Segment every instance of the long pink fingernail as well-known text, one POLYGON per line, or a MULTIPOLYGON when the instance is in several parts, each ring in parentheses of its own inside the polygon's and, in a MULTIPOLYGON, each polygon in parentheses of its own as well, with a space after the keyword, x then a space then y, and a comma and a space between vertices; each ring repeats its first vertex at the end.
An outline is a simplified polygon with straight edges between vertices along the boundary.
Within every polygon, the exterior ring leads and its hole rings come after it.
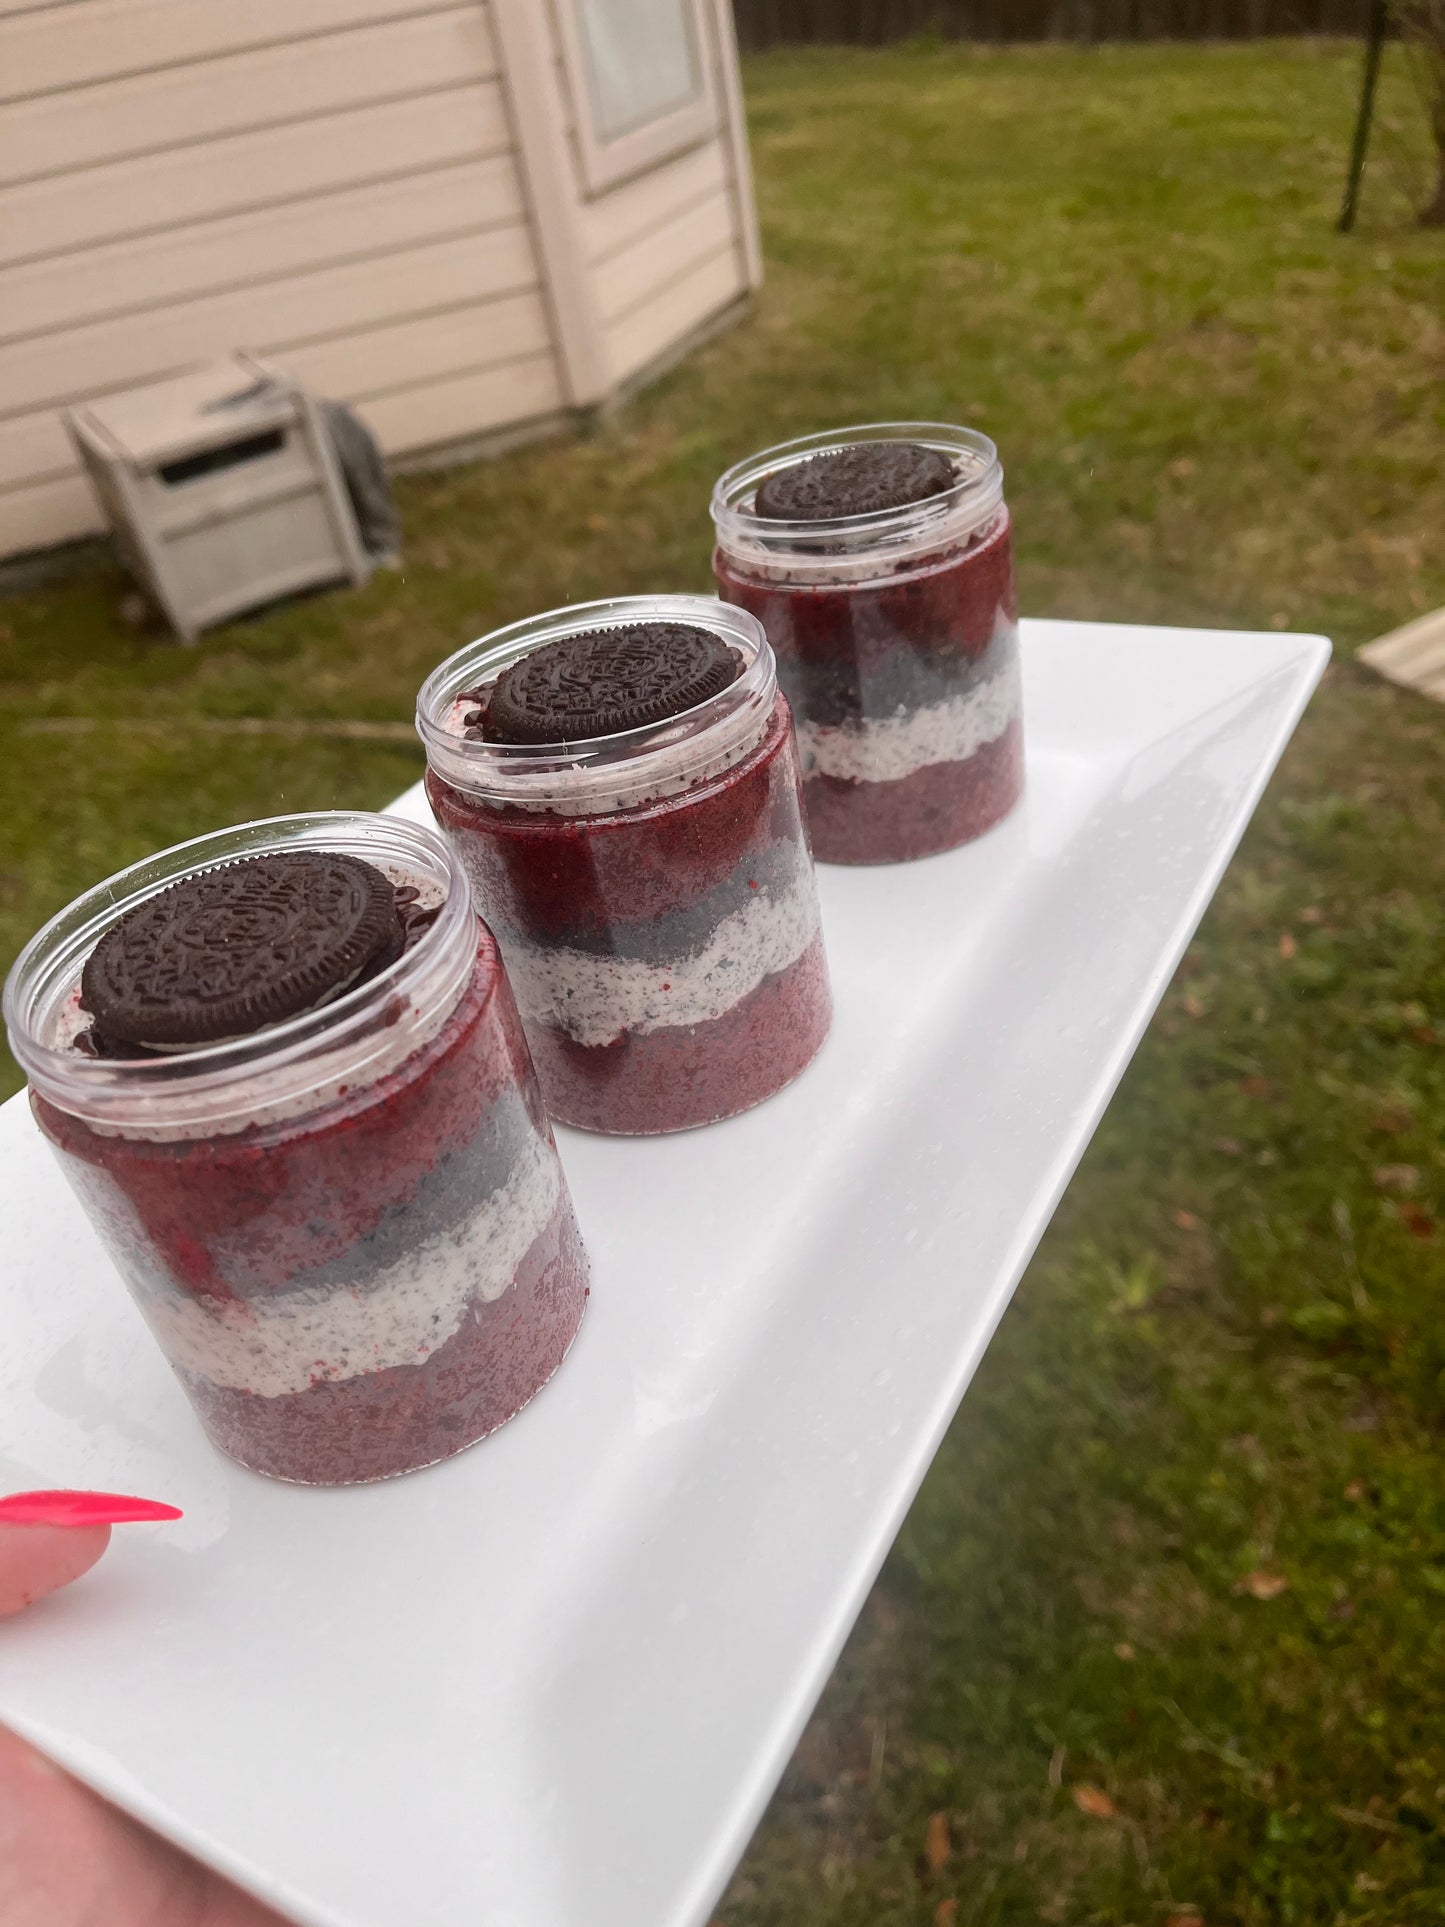
POLYGON ((176 1520, 183 1516, 181 1510, 171 1505, 126 1495, 72 1490, 41 1490, 0 1497, 0 1523, 29 1524, 76 1527, 144 1521, 176 1520))

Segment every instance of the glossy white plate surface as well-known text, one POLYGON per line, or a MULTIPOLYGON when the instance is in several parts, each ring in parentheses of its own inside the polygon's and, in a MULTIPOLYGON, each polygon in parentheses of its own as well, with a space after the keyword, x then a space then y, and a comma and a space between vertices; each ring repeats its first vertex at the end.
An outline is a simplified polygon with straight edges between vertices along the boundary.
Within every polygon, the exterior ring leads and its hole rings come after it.
POLYGON ((907 866, 820 872, 838 1015, 825 1052, 797 1085, 746 1117, 679 1137, 627 1141, 558 1133, 595 1269, 592 1302, 574 1353, 542 1397, 494 1438, 441 1468, 355 1491, 307 1491, 250 1476, 212 1453, 17 1098, 0 1112, 0 1490, 63 1485, 141 1492, 185 1507, 180 1525, 119 1528, 110 1556, 86 1581, 0 1629, 0 1715, 96 1787, 302 1922, 328 1927, 690 1927, 704 1920, 745 1843, 1020 1274, 1210 896, 1329 654, 1319 638, 1033 622, 1023 636, 1029 795, 1012 820, 974 847, 907 866))

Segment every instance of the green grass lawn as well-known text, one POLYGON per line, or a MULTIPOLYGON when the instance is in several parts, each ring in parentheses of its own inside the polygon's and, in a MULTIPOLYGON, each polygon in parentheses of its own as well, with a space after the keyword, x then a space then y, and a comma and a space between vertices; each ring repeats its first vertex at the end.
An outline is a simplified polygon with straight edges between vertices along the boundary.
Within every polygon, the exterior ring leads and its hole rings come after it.
MULTIPOLYGON (((774 1807, 719 1912, 727 1927, 999 1922, 1407 1924, 1445 1919, 1445 1228, 1445 713, 1342 664, 1331 673, 956 1422, 774 1807)), ((280 808, 380 803, 421 771, 408 744, 217 730, 237 718, 400 721, 433 662, 481 629, 569 598, 707 583, 706 491, 717 469, 758 444, 840 420, 923 415, 979 422, 1004 449, 1027 612, 1325 630, 1345 649, 1445 599, 1445 241, 1412 229, 1400 151, 1413 107, 1401 69, 1385 75, 1386 142, 1354 237, 1333 234, 1358 65, 1352 49, 1291 46, 775 54, 747 71, 770 278, 751 318, 589 437, 404 485, 408 566, 358 592, 301 603, 176 651, 119 623, 119 582, 101 569, 0 607, 0 941, 6 953, 77 889, 166 841, 280 808)))

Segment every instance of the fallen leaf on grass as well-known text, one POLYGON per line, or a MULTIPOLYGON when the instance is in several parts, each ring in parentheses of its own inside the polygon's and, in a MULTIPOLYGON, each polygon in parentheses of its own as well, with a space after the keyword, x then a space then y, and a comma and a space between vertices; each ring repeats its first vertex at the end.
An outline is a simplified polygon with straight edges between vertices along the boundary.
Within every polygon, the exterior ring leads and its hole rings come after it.
POLYGON ((1404 1105, 1388 1105, 1375 1112, 1369 1120, 1371 1130, 1386 1135, 1399 1136, 1410 1130, 1414 1123, 1414 1113, 1404 1105))
POLYGON ((949 1897, 939 1902, 934 1914, 934 1927, 952 1927, 957 1915, 959 1903, 957 1897, 949 1897))
POLYGON ((1357 1477, 1348 1482, 1343 1491, 1344 1498, 1353 1503, 1360 1503, 1366 1501, 1369 1496, 1369 1484, 1364 1478, 1357 1477))
POLYGON ((1132 1643, 1125 1641, 1117 1642, 1113 1649, 1115 1656, 1126 1662, 1133 1661, 1136 1656, 1136 1650, 1132 1643))
POLYGON ((1406 1193, 1412 1192, 1420 1187, 1421 1173, 1417 1166, 1402 1163, 1378 1166, 1373 1173, 1373 1181, 1378 1189, 1406 1193))
POLYGON ((1192 1212, 1181 1208, 1176 1210, 1171 1214, 1174 1225, 1181 1230, 1190 1231, 1199 1229, 1201 1224, 1200 1218, 1192 1212))
POLYGON ((1118 1810, 1116 1804, 1108 1794, 1098 1787, 1086 1783, 1075 1786, 1071 1791, 1072 1800, 1077 1809, 1090 1817, 1101 1819, 1117 1818, 1118 1810))
POLYGON ((1203 1002, 1191 992, 1183 995, 1180 1000, 1181 1007, 1186 1015, 1194 1019, 1202 1017, 1205 1013, 1205 1007, 1203 1002))
POLYGON ((948 1817, 946 1813, 939 1811, 930 1815, 927 1824, 925 1842, 925 1853, 929 1874, 936 1876, 945 1868, 951 1856, 951 1844, 948 1817))
POLYGON ((1286 931, 1281 934, 1278 940, 1278 954, 1282 960, 1289 961, 1296 955, 1298 947, 1297 941, 1291 932, 1286 931))
POLYGON ((1256 1569, 1235 1582, 1232 1590, 1236 1595, 1247 1594, 1255 1599, 1265 1601, 1275 1598, 1288 1589, 1289 1581, 1285 1576, 1262 1569, 1256 1569))
POLYGON ((1164 1927, 1205 1927, 1205 1920, 1203 1914, 1193 1909, 1171 1911, 1166 1917, 1164 1927))
POLYGON ((1396 1206, 1398 1218, 1415 1237, 1428 1240, 1433 1237, 1435 1229, 1435 1221, 1429 1211, 1417 1203, 1406 1202, 1396 1206))

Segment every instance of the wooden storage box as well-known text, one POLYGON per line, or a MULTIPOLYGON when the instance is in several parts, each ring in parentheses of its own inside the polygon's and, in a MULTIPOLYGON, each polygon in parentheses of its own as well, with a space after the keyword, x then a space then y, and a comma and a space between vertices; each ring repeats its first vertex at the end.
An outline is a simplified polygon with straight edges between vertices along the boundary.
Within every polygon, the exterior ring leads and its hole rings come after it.
POLYGON ((369 570, 343 479, 315 404, 302 388, 250 356, 237 355, 177 379, 112 396, 68 411, 67 424, 108 517, 123 562, 181 637, 192 642, 200 630, 286 595, 338 581, 363 582, 369 570))

